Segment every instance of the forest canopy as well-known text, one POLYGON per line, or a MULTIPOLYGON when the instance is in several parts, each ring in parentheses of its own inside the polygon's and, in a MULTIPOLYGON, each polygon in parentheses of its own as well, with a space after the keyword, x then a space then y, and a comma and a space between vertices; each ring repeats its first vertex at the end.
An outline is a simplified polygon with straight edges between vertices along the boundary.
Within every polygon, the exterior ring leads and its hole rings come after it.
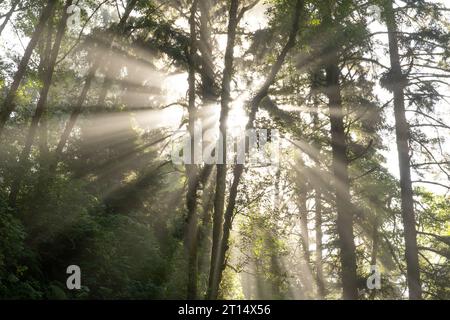
POLYGON ((340 299, 357 300, 414 299, 450 300, 450 39, 450 6, 446 0, 69 0, 0 0, 0 299, 340 299))

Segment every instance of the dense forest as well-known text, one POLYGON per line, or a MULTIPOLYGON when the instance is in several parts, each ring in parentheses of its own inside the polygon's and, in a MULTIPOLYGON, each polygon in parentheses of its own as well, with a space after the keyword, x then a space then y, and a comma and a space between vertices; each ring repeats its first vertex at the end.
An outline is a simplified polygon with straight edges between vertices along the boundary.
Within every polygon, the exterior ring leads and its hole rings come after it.
POLYGON ((450 6, 443 0, 0 0, 0 299, 371 299, 450 299, 450 93, 450 6), (79 267, 80 286, 69 287, 72 266, 79 267))

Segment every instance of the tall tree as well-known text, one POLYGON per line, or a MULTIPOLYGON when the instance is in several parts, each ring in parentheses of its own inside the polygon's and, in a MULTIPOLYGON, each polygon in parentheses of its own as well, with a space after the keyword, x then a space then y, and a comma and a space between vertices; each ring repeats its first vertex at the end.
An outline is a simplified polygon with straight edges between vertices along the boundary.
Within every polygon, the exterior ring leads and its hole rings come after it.
POLYGON ((194 59, 197 49, 197 45, 196 16, 198 8, 198 1, 194 0, 192 4, 189 18, 190 32, 190 39, 189 52, 187 53, 189 66, 188 77, 189 90, 188 97, 188 130, 190 137, 190 144, 191 148, 190 157, 190 163, 186 164, 186 172, 188 184, 188 188, 186 197, 187 217, 187 227, 185 237, 185 245, 187 253, 188 273, 187 299, 197 299, 197 269, 198 265, 197 256, 197 236, 198 230, 197 197, 198 185, 200 181, 198 174, 198 166, 195 157, 195 148, 197 148, 195 138, 195 129, 197 117, 196 96, 196 73, 194 65, 194 59))
POLYGON ((384 2, 384 11, 389 41, 389 53, 391 69, 388 75, 394 97, 394 109, 396 138, 400 175, 401 203, 403 221, 404 227, 405 249, 405 253, 407 265, 407 279, 410 299, 422 299, 422 292, 420 278, 419 263, 417 241, 416 220, 415 218, 413 192, 411 178, 410 150, 409 147, 410 133, 405 111, 405 105, 404 88, 406 84, 406 78, 402 71, 400 61, 397 31, 397 25, 393 5, 393 1, 388 0, 384 2))
MULTIPOLYGON (((300 29, 300 17, 304 9, 304 1, 300 0, 296 1, 292 19, 292 26, 286 43, 271 68, 270 72, 262 86, 251 100, 249 104, 250 107, 249 118, 245 129, 253 128, 259 106, 261 102, 268 94, 269 88, 273 83, 284 62, 289 51, 295 46, 297 37, 300 29)), ((218 292, 219 287, 222 277, 223 270, 225 269, 226 256, 229 246, 228 242, 232 224, 232 220, 234 213, 238 191, 238 187, 244 170, 244 164, 236 164, 234 169, 232 185, 231 185, 229 193, 229 199, 225 213, 222 238, 220 244, 216 277, 215 284, 216 285, 215 292, 218 292)), ((211 298, 217 298, 217 293, 216 296, 211 298)))
MULTIPOLYGON (((354 242, 353 221, 354 209, 351 202, 350 191, 350 185, 348 169, 349 161, 347 154, 347 146, 345 129, 344 124, 344 108, 342 102, 340 83, 339 52, 338 43, 333 43, 327 48, 325 65, 326 79, 326 85, 325 90, 328 102, 331 130, 332 166, 333 170, 335 194, 336 194, 337 228, 339 239, 343 294, 344 299, 358 299, 357 285, 356 262, 356 251, 354 242)), ((324 15, 324 25, 328 32, 331 39, 336 39, 335 33, 338 28, 333 18, 334 2, 329 2, 325 4, 324 15)))
MULTIPOLYGON (((315 166, 313 170, 314 173, 312 178, 314 190, 314 200, 315 244, 315 257, 316 279, 319 298, 325 298, 325 289, 323 267, 323 238, 322 225, 323 221, 322 216, 322 190, 321 171, 319 157, 321 150, 321 145, 320 141, 317 137, 313 142, 313 144, 318 156, 314 158, 315 166)), ((310 74, 311 88, 312 108, 311 113, 314 131, 317 133, 320 132, 320 128, 321 124, 319 119, 320 105, 319 93, 321 84, 320 83, 320 71, 315 70, 310 74)))
POLYGON ((213 229, 213 236, 211 254, 210 273, 207 297, 210 299, 217 299, 220 280, 218 276, 220 265, 220 242, 222 235, 222 230, 225 200, 227 167, 227 123, 229 110, 229 106, 231 99, 231 88, 230 88, 233 72, 234 51, 236 34, 236 30, 238 23, 238 10, 239 0, 231 0, 228 19, 227 44, 225 54, 224 67, 222 81, 220 123, 219 128, 220 134, 218 150, 216 150, 218 162, 216 166, 217 170, 216 184, 214 204, 213 229))

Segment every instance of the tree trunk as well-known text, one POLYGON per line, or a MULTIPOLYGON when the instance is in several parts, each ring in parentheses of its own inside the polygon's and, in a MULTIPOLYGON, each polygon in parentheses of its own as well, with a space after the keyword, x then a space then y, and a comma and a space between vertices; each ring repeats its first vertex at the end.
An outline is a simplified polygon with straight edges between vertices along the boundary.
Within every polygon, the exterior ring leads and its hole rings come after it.
POLYGON ((209 271, 210 256, 211 244, 208 236, 211 232, 211 222, 213 203, 214 199, 215 179, 210 179, 214 166, 210 165, 204 167, 201 178, 202 192, 201 199, 202 203, 201 208, 202 206, 201 213, 202 211, 201 222, 197 236, 197 243, 199 252, 200 252, 198 260, 198 274, 205 273, 209 271))
POLYGON ((405 108, 404 87, 405 81, 401 68, 399 54, 397 31, 397 26, 392 1, 388 0, 385 3, 385 9, 386 23, 388 30, 390 61, 391 65, 390 80, 394 97, 394 108, 396 139, 399 163, 402 215, 404 227, 405 248, 405 252, 407 268, 407 279, 410 299, 422 299, 422 293, 420 277, 417 241, 416 223, 414 209, 413 191, 412 187, 409 148, 410 131, 405 114, 405 108))
MULTIPOLYGON (((49 152, 48 145, 48 137, 46 120, 46 112, 44 112, 39 123, 39 157, 40 167, 43 167, 47 165, 47 157, 49 152)), ((53 38, 53 30, 54 26, 50 19, 47 28, 47 39, 45 47, 45 51, 43 56, 41 56, 41 61, 48 59, 44 62, 43 66, 49 66, 49 59, 51 59, 52 44, 53 38)), ((40 76, 43 84, 45 81, 45 68, 42 68, 40 76)))
MULTIPOLYGON (((19 158, 19 165, 25 167, 29 159, 30 153, 35 137, 39 122, 46 108, 48 94, 51 84, 56 62, 63 37, 65 32, 67 19, 68 19, 67 8, 72 4, 72 0, 68 0, 64 6, 62 16, 59 23, 56 38, 49 57, 45 57, 43 65, 44 69, 43 76, 43 86, 41 90, 35 113, 32 119, 30 127, 26 137, 24 149, 23 149, 19 158)), ((14 208, 17 197, 25 172, 24 170, 20 170, 12 184, 9 199, 9 205, 14 208)), ((51 31, 49 27, 49 34, 51 31)), ((48 43, 47 46, 52 44, 48 43)))
MULTIPOLYGON (((293 16, 293 21, 292 28, 290 32, 288 40, 274 64, 273 64, 270 72, 264 83, 260 89, 250 102, 250 112, 248 121, 245 129, 251 129, 255 120, 257 111, 262 100, 267 96, 269 88, 275 80, 276 76, 281 68, 290 49, 294 47, 296 42, 296 38, 299 30, 300 20, 300 16, 304 7, 304 0, 297 0, 293 16)), ((238 186, 240 182, 244 169, 244 164, 236 164, 234 169, 232 185, 230 189, 229 200, 225 214, 225 222, 223 226, 223 236, 221 242, 221 248, 218 254, 219 254, 217 265, 216 286, 219 287, 225 265, 225 258, 228 248, 228 239, 232 224, 231 224, 236 202, 238 186)))
POLYGON ((18 67, 13 79, 13 82, 6 96, 1 108, 0 115, 0 137, 2 133, 5 125, 11 113, 14 111, 15 107, 14 101, 20 84, 25 74, 28 63, 35 48, 43 32, 45 25, 51 16, 57 1, 55 0, 49 0, 48 2, 42 11, 38 21, 38 23, 33 33, 18 67))
POLYGON ((322 210, 321 191, 319 187, 316 187, 315 192, 315 239, 316 243, 315 256, 315 261, 317 282, 318 296, 321 300, 325 298, 325 291, 323 271, 323 266, 322 261, 323 257, 322 255, 323 247, 322 236, 323 238, 322 229, 322 210))
MULTIPOLYGON (((270 262, 271 284, 271 299, 280 300, 284 298, 282 287, 282 268, 279 262, 278 248, 276 244, 276 241, 278 238, 276 227, 277 226, 271 225, 269 229, 266 233, 266 250, 268 250, 270 254, 270 262)), ((280 216, 281 200, 280 191, 281 169, 282 168, 278 168, 275 175, 274 188, 274 195, 272 213, 276 220, 280 216)))
POLYGON ((339 79, 340 77, 340 71, 338 65, 338 59, 336 49, 332 48, 330 60, 326 68, 326 91, 329 102, 328 103, 330 116, 331 132, 332 163, 334 178, 334 185, 336 196, 337 226, 339 241, 342 277, 343 295, 343 299, 358 299, 357 287, 356 259, 353 229, 353 210, 350 198, 350 184, 349 180, 347 150, 344 122, 344 113, 342 103, 339 79))
POLYGON ((219 272, 220 264, 219 263, 220 243, 222 236, 222 226, 225 202, 227 163, 226 165, 227 155, 227 122, 229 110, 229 105, 231 98, 230 86, 232 78, 235 40, 238 21, 237 17, 239 1, 232 0, 230 6, 229 12, 228 35, 225 57, 222 83, 221 100, 220 127, 219 150, 215 150, 218 155, 218 161, 223 163, 217 163, 217 175, 214 204, 213 229, 213 239, 211 254, 211 259, 209 280, 207 296, 208 299, 217 299, 220 282, 219 277, 219 272))
POLYGON ((240 179, 243 172, 244 167, 241 163, 235 166, 233 181, 230 189, 230 193, 229 200, 225 213, 223 228, 223 235, 222 240, 220 244, 217 261, 217 272, 215 276, 216 277, 215 281, 216 289, 217 290, 215 299, 217 299, 217 294, 220 284, 222 277, 223 272, 226 266, 226 255, 228 251, 229 247, 228 241, 232 225, 233 216, 234 212, 240 179))
MULTIPOLYGON (((373 220, 372 237, 372 249, 370 263, 371 266, 376 266, 377 262, 377 255, 379 244, 379 234, 378 230, 379 224, 379 218, 377 214, 377 212, 375 212, 375 216, 373 220)), ((377 292, 377 290, 371 290, 369 297, 372 301, 374 299, 377 292)), ((371 203, 376 204, 377 202, 372 199, 371 203)))
POLYGON ((301 189, 299 193, 299 204, 298 202, 299 212, 300 225, 301 235, 301 242, 305 257, 306 262, 309 266, 310 260, 309 243, 308 224, 308 220, 307 199, 306 184, 303 180, 301 183, 301 189))
MULTIPOLYGON (((320 173, 320 162, 318 157, 314 157, 315 164, 313 182, 314 192, 315 214, 314 221, 315 219, 315 245, 316 243, 315 254, 316 282, 317 288, 317 295, 320 299, 324 299, 326 294, 325 290, 322 259, 323 244, 322 221, 322 183, 320 173)), ((316 71, 311 74, 311 92, 313 99, 313 106, 312 115, 314 131, 319 134, 320 128, 319 110, 320 102, 319 98, 320 82, 320 74, 316 71)), ((319 155, 322 147, 319 141, 315 140, 313 143, 318 156, 319 155)))
MULTIPOLYGON (((343 291, 343 299, 350 300, 358 300, 356 252, 353 229, 354 211, 351 201, 350 190, 350 183, 348 169, 349 164, 347 152, 347 146, 344 122, 344 109, 342 103, 340 81, 339 56, 340 45, 336 43, 332 43, 325 49, 325 65, 326 79, 325 92, 328 99, 328 107, 329 111, 332 154, 332 169, 334 177, 335 205, 336 206, 337 218, 336 222, 338 235, 338 245, 340 250, 341 272, 341 276, 343 291)), ((325 9, 323 22, 327 29, 329 38, 336 38, 336 24, 332 16, 333 9, 331 3, 325 9)))
POLYGON ((197 119, 196 101, 196 83, 195 79, 196 75, 193 58, 194 58, 197 50, 196 47, 197 38, 196 31, 196 21, 195 16, 197 12, 198 1, 194 0, 191 9, 189 21, 190 27, 190 46, 188 54, 189 67, 188 78, 189 87, 188 102, 188 112, 189 116, 188 131, 190 135, 191 151, 190 159, 192 163, 186 164, 186 171, 188 184, 188 188, 186 198, 187 214, 187 218, 185 238, 185 248, 187 256, 188 270, 187 299, 197 299, 197 277, 198 257, 197 250, 198 216, 196 211, 197 207, 197 194, 199 187, 199 171, 195 159, 194 145, 195 123, 197 119))

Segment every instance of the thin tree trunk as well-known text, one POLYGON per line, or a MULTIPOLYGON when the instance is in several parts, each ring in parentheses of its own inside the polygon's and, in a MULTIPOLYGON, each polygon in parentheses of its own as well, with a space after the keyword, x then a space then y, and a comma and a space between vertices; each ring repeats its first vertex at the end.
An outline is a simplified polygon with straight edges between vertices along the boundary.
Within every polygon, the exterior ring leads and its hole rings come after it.
MULTIPOLYGON (((19 158, 19 165, 25 167, 30 155, 30 153, 35 137, 39 122, 46 108, 48 94, 51 84, 56 62, 63 37, 65 32, 67 19, 68 19, 67 8, 72 4, 72 0, 68 0, 64 6, 62 16, 59 23, 56 38, 49 57, 45 57, 43 77, 43 86, 40 92, 39 101, 38 99, 36 110, 31 122, 30 128, 26 137, 24 149, 23 149, 19 158)), ((20 170, 12 184, 9 199, 9 205, 14 208, 17 197, 25 172, 24 170, 20 170)), ((48 32, 51 32, 50 27, 48 32)), ((51 46, 51 43, 46 44, 51 46)))
POLYGON ((202 172, 201 182, 202 188, 202 209, 201 224, 198 231, 197 236, 197 241, 198 249, 200 252, 200 256, 198 260, 198 274, 201 274, 203 271, 208 272, 209 268, 210 252, 211 246, 208 240, 208 235, 211 231, 210 227, 211 223, 212 211, 214 198, 215 180, 210 178, 214 168, 214 166, 210 165, 209 166, 205 166, 202 172))
MULTIPOLYGON (((372 266, 376 266, 377 262, 377 253, 379 244, 379 232, 378 234, 379 219, 377 214, 375 211, 375 216, 373 220, 372 237, 372 248, 370 265, 372 266)), ((372 290, 369 297, 373 300, 375 298, 376 292, 378 290, 372 290)), ((371 203, 376 203, 376 201, 371 201, 371 203)))
POLYGON ((222 233, 223 235, 218 250, 217 265, 217 269, 215 275, 214 274, 215 279, 214 283, 216 287, 214 287, 216 296, 212 297, 212 299, 217 299, 218 291, 222 277, 223 271, 226 265, 226 255, 229 248, 228 242, 230 233, 232 227, 232 223, 234 211, 235 206, 240 178, 243 172, 244 167, 240 164, 235 166, 233 181, 230 190, 230 195, 228 204, 225 213, 222 233))
POLYGON ((10 9, 5 16, 3 21, 0 27, 0 36, 11 18, 16 8, 20 1, 18 0, 14 0, 10 9))
MULTIPOLYGON (((298 0, 296 3, 293 15, 293 21, 292 28, 290 32, 288 40, 277 59, 273 65, 269 74, 261 88, 250 102, 250 112, 248 121, 246 127, 248 129, 252 128, 255 120, 257 111, 262 100, 267 96, 269 88, 270 88, 283 64, 288 53, 295 45, 297 36, 300 28, 300 16, 303 11, 304 5, 304 0, 298 0)), ((223 237, 221 241, 221 248, 219 252, 218 263, 218 271, 216 276, 217 280, 216 279, 217 288, 220 284, 222 277, 223 270, 225 269, 225 259, 228 248, 228 241, 229 235, 232 225, 232 219, 236 202, 238 188, 244 169, 244 164, 236 164, 234 169, 232 185, 230 189, 229 200, 225 213, 225 222, 223 228, 223 237)))
MULTIPOLYGON (((36 199, 43 199, 45 195, 46 191, 47 181, 46 182, 48 168, 49 164, 48 157, 50 153, 48 146, 48 141, 46 112, 44 112, 38 125, 39 135, 39 166, 40 170, 37 184, 36 193, 35 195, 36 199)), ((41 61, 48 60, 43 62, 43 66, 48 66, 51 55, 53 38, 53 24, 51 19, 47 26, 47 42, 45 48, 45 54, 41 57, 41 61)), ((45 74, 45 67, 42 67, 40 73, 41 71, 40 78, 42 79, 42 83, 44 83, 45 74)))
POLYGON ((306 183, 302 182, 301 185, 302 188, 299 193, 299 216, 300 222, 301 238, 301 242, 307 264, 311 263, 310 262, 309 242, 308 225, 308 219, 307 200, 306 183))
POLYGON ((390 61, 391 64, 390 79, 393 85, 395 125, 397 149, 398 153, 400 178, 402 217, 404 226, 405 252, 407 268, 407 279, 410 299, 422 299, 422 291, 420 277, 418 253, 416 223, 414 208, 413 192, 411 180, 411 169, 409 151, 409 145, 410 133, 405 114, 404 80, 404 76, 401 69, 398 44, 397 31, 397 26, 392 1, 388 0, 385 3, 385 9, 386 23, 388 30, 390 61))
MULTIPOLYGON (((187 300, 197 299, 197 279, 198 257, 197 245, 198 235, 198 215, 196 211, 197 207, 197 200, 198 198, 197 193, 199 181, 198 176, 198 168, 186 169, 188 172, 188 191, 186 197, 188 215, 187 218, 187 228, 185 238, 185 246, 187 254, 188 270, 187 300)), ((196 166, 194 165, 186 165, 189 166, 196 166)))
POLYGON ((223 73, 221 97, 220 130, 219 147, 216 151, 220 163, 217 164, 217 175, 214 204, 213 229, 213 239, 211 254, 211 259, 209 281, 207 296, 208 299, 217 299, 220 282, 218 275, 220 273, 219 268, 220 264, 218 259, 220 250, 220 242, 222 235, 222 227, 225 203, 226 181, 227 167, 226 169, 227 153, 227 122, 229 110, 229 105, 231 98, 230 86, 232 78, 235 40, 238 21, 237 20, 239 0, 232 0, 230 6, 229 12, 228 35, 223 73))
POLYGON ((33 33, 18 67, 13 79, 13 82, 6 96, 1 108, 0 115, 0 137, 2 133, 6 123, 10 115, 14 110, 16 106, 14 102, 17 94, 18 89, 23 78, 25 74, 29 61, 34 50, 43 32, 46 23, 51 16, 57 1, 55 0, 49 0, 42 12, 39 18, 38 23, 33 33))
POLYGON ((304 281, 304 285, 303 290, 305 297, 310 298, 314 297, 314 279, 311 266, 311 258, 309 248, 309 239, 308 220, 307 197, 307 191, 306 189, 308 185, 305 181, 300 181, 300 189, 298 199, 299 203, 298 203, 300 226, 300 241, 301 247, 303 251, 303 258, 300 262, 300 267, 305 271, 302 277, 304 281))
MULTIPOLYGON (((315 173, 313 178, 315 210, 315 245, 316 243, 315 252, 316 282, 317 288, 317 295, 320 299, 324 299, 326 294, 325 289, 323 271, 322 254, 323 248, 322 217, 322 191, 320 175, 320 162, 316 156, 315 158, 315 173)), ((319 134, 320 129, 319 112, 319 108, 320 102, 318 94, 320 86, 320 80, 318 72, 313 72, 311 78, 312 82, 311 87, 311 93, 313 97, 313 108, 312 115, 314 131, 319 134)), ((321 147, 320 141, 315 140, 313 144, 318 155, 320 155, 321 147)))
MULTIPOLYGON (((279 300, 284 299, 284 293, 282 289, 283 272, 282 267, 279 260, 278 247, 276 244, 276 240, 278 239, 276 227, 275 225, 271 225, 269 229, 266 233, 266 239, 267 243, 266 247, 269 252, 270 256, 270 262, 271 284, 271 299, 279 300)), ((278 168, 275 175, 273 208, 272 209, 273 213, 272 213, 275 218, 279 217, 281 213, 280 211, 281 205, 280 185, 281 175, 281 168, 278 168)))
POLYGON ((198 1, 194 0, 191 9, 189 21, 190 27, 190 46, 188 55, 189 64, 188 81, 189 85, 188 104, 189 121, 188 126, 188 130, 190 135, 191 151, 191 163, 186 164, 186 171, 188 183, 188 188, 186 197, 187 217, 185 240, 185 247, 187 255, 188 270, 187 299, 197 299, 197 276, 198 258, 197 249, 198 217, 196 210, 197 208, 197 192, 199 188, 199 172, 195 159, 194 145, 195 123, 197 118, 196 101, 196 83, 195 79, 196 75, 193 59, 197 51, 196 46, 197 39, 196 30, 196 21, 195 16, 197 12, 198 1))
MULTIPOLYGON (((47 165, 46 159, 48 155, 49 151, 48 146, 48 140, 46 118, 46 112, 44 112, 39 123, 39 136, 40 166, 43 167, 47 165)), ((47 28, 47 39, 44 56, 41 57, 41 60, 47 59, 44 64, 44 66, 48 66, 51 58, 52 45, 53 37, 53 25, 50 19, 47 28)), ((45 68, 42 68, 40 77, 41 77, 43 84, 45 81, 45 68)))
POLYGON ((48 138, 48 129, 47 112, 45 112, 42 116, 40 121, 38 131, 39 129, 39 150, 40 154, 41 164, 42 166, 42 160, 47 159, 48 155, 49 155, 48 138))
POLYGON ((322 236, 323 238, 322 227, 322 210, 321 191, 319 187, 316 187, 315 192, 315 240, 316 244, 315 255, 315 261, 317 282, 318 296, 320 299, 324 299, 325 295, 325 291, 323 271, 323 266, 322 261, 323 257, 322 255, 323 247, 322 236))
MULTIPOLYGON (((372 235, 372 246, 371 259, 370 264, 373 265, 371 266, 376 265, 377 259, 377 254, 379 238, 378 228, 379 226, 379 219, 377 215, 377 213, 374 214, 376 215, 373 220, 372 235)), ((377 203, 373 201, 372 203, 377 203)))

